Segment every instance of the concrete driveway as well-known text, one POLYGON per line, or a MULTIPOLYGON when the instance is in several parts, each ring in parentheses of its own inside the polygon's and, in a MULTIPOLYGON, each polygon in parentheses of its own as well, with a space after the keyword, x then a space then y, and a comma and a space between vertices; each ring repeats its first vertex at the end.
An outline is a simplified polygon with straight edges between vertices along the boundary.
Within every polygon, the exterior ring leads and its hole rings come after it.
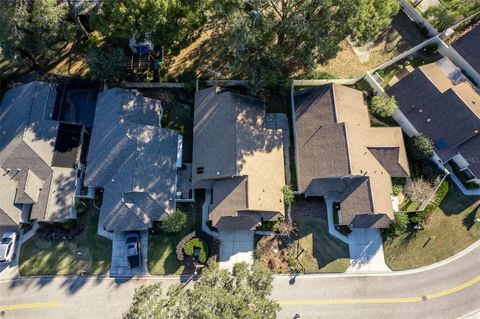
POLYGON ((349 241, 349 249, 351 261, 347 272, 361 272, 384 271, 391 271, 391 269, 385 264, 383 246, 383 242, 379 230, 375 229, 353 229, 348 237, 349 241))
POLYGON ((254 232, 250 230, 236 230, 234 231, 219 231, 220 247, 220 267, 224 269, 232 270, 235 263, 245 262, 251 265, 253 262, 254 238, 254 232))
POLYGON ((123 232, 113 234, 112 247, 112 256, 111 267, 109 273, 110 276, 129 276, 148 275, 147 263, 148 243, 148 232, 145 231, 140 233, 141 239, 142 262, 142 266, 137 268, 129 268, 128 263, 126 252, 125 239, 125 233, 123 232))

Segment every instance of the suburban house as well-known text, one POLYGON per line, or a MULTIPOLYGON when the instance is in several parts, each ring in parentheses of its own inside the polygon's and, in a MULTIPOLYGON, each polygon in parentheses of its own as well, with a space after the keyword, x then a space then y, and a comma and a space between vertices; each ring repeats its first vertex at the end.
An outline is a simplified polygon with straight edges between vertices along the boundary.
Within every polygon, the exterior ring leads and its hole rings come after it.
POLYGON ((58 112, 57 90, 55 84, 37 81, 11 88, 6 94, 0 106, 0 187, 1 191, 0 200, 0 226, 14 226, 31 220, 57 222, 65 221, 76 216, 74 209, 75 194, 79 194, 81 182, 77 176, 81 175, 82 166, 80 162, 81 148, 84 132, 83 125, 54 120, 54 114, 58 112))
POLYGON ((176 209, 176 200, 190 200, 190 180, 188 167, 182 164, 182 136, 175 130, 161 127, 162 107, 160 101, 144 97, 140 92, 118 88, 111 88, 99 94, 97 104, 88 157, 84 186, 103 189, 103 201, 100 210, 100 224, 106 231, 115 232, 148 230, 154 221, 158 221, 176 209))
POLYGON ((442 58, 434 63, 421 66, 406 75, 386 91, 390 95, 395 96, 399 108, 394 116, 397 121, 409 136, 423 134, 433 140, 436 150, 435 161, 441 166, 452 160, 458 167, 465 181, 480 184, 480 93, 447 58, 442 58))
MULTIPOLYGON (((480 47, 480 23, 477 23, 474 27, 452 43, 452 46, 472 68, 480 75, 480 53, 479 55, 480 47)), ((480 83, 476 84, 480 85, 480 83)))
POLYGON ((221 231, 244 230, 252 230, 263 221, 275 220, 284 215, 283 188, 285 184, 284 159, 282 133, 281 129, 267 129, 265 125, 266 111, 263 101, 218 87, 213 87, 196 92, 195 97, 194 118, 192 185, 196 189, 207 189, 212 191, 212 199, 208 209, 211 225, 221 231))
POLYGON ((392 204, 392 177, 409 177, 409 168, 401 129, 397 127, 371 127, 367 105, 365 104, 362 92, 337 84, 327 84, 321 86, 301 90, 294 92, 293 118, 295 137, 295 149, 298 191, 308 197, 324 197, 328 206, 335 206, 334 215, 334 224, 349 226, 355 228, 388 228, 394 218, 394 208, 392 204))

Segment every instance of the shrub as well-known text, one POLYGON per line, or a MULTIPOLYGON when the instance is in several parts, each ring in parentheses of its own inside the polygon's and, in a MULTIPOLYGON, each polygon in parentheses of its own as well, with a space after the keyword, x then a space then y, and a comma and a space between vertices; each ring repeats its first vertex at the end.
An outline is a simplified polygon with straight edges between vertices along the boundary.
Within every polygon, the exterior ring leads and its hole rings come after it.
POLYGON ((187 223, 188 219, 188 217, 186 213, 178 209, 176 211, 168 215, 159 228, 163 231, 167 233, 178 233, 182 231, 185 227, 187 223))
POLYGON ((372 113, 377 116, 385 118, 387 117, 391 117, 395 112, 397 107, 397 102, 395 98, 396 97, 387 97, 380 95, 377 95, 373 96, 370 102, 370 108, 372 113))
POLYGON ((409 147, 411 155, 414 159, 419 160, 428 159, 433 155, 434 151, 434 145, 432 140, 424 135, 420 134, 409 139, 409 147))
POLYGON ((395 236, 399 236, 407 230, 408 222, 409 224, 409 219, 407 214, 403 212, 397 212, 396 214, 395 212, 395 217, 393 225, 393 232, 395 236))
POLYGON ((192 239, 186 243, 183 249, 185 254, 189 256, 193 255, 196 247, 197 248, 201 250, 200 251, 198 258, 198 262, 205 263, 208 257, 208 246, 206 242, 203 239, 199 238, 194 238, 192 239))
POLYGON ((410 220, 415 223, 419 223, 423 221, 439 206, 446 196, 449 190, 449 184, 446 180, 442 182, 435 195, 435 199, 427 205, 423 211, 415 213, 410 220))
POLYGON ((291 185, 286 185, 283 187, 284 199, 285 203, 288 207, 289 206, 293 203, 294 199, 294 194, 293 189, 291 185))
POLYGON ((398 184, 397 185, 393 185, 393 192, 394 196, 396 196, 400 194, 403 190, 403 186, 398 184))
POLYGON ((436 43, 432 43, 428 44, 425 48, 426 53, 432 54, 433 53, 437 52, 439 48, 439 45, 436 43))
POLYGON ((291 270, 292 271, 297 272, 298 263, 297 259, 290 255, 287 260, 288 265, 291 270))
POLYGON ((74 208, 77 214, 79 214, 83 213, 87 210, 87 206, 86 203, 80 200, 76 202, 74 208))
POLYGON ((405 195, 410 201, 415 202, 421 203, 429 199, 434 194, 434 190, 433 185, 421 178, 411 181, 406 187, 404 191, 405 195))

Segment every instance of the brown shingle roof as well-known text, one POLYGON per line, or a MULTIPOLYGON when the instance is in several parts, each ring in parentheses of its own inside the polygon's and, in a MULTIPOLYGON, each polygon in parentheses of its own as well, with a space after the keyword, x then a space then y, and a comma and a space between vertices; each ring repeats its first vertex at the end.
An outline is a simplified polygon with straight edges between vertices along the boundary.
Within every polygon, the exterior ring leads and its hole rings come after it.
POLYGON ((406 176, 409 169, 401 129, 391 127, 370 127, 368 111, 361 92, 337 84, 329 84, 317 88, 300 91, 295 94, 295 99, 297 162, 299 190, 307 196, 336 196, 341 202, 342 223, 351 224, 357 214, 386 214, 393 219, 393 209, 391 203, 391 176, 406 176))
POLYGON ((316 88, 312 88, 300 91, 295 93, 296 141, 297 150, 298 182, 299 191, 305 192, 313 179, 321 177, 344 176, 350 173, 346 138, 345 133, 345 127, 343 123, 338 123, 334 112, 333 91, 333 85, 326 85, 316 88))
MULTIPOLYGON (((264 125, 265 115, 265 106, 262 101, 218 88, 213 87, 196 93, 194 120, 193 175, 193 187, 198 188, 213 188, 213 201, 210 207, 210 219, 213 225, 218 227, 217 223, 224 217, 239 217, 239 211, 248 211, 249 213, 238 220, 239 225, 249 225, 260 220, 259 214, 253 212, 275 212, 274 216, 283 214, 284 208, 282 189, 285 184, 282 130, 266 129, 264 125)), ((228 218, 221 222, 222 228, 227 222, 232 218, 228 218)))

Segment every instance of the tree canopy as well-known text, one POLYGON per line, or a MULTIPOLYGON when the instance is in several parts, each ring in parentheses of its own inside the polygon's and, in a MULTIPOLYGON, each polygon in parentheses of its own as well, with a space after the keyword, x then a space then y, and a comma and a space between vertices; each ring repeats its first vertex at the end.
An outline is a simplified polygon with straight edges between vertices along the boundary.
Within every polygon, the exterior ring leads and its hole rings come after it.
POLYGON ((128 45, 128 39, 135 35, 138 40, 142 41, 146 32, 150 33, 151 39, 157 47, 164 46, 168 50, 171 45, 187 38, 194 28, 199 28, 200 22, 205 19, 204 7, 208 1, 174 0, 103 0, 101 8, 97 11, 92 20, 93 26, 109 39, 113 39, 124 41, 124 46, 128 45))
POLYGON ((55 0, 21 0, 15 1, 8 0, 4 1, 0 1, 0 46, 5 57, 11 60, 22 61, 26 61, 35 66, 40 63, 40 58, 45 61, 56 57, 65 41, 72 40, 75 33, 75 25, 66 19, 68 12, 67 8, 55 0))
POLYGON ((417 160, 427 159, 433 155, 434 151, 434 145, 432 140, 428 137, 422 134, 419 135, 411 138, 410 137, 409 144, 410 152, 413 158, 417 160))
POLYGON ((167 216, 165 220, 162 223, 161 227, 160 227, 162 231, 170 233, 176 233, 182 231, 185 227, 187 223, 188 219, 187 214, 181 210, 177 209, 177 210, 167 216))
POLYGON ((397 108, 397 102, 395 98, 396 97, 386 97, 382 95, 376 95, 372 97, 371 102, 370 104, 372 113, 376 115, 384 118, 393 116, 397 108))
POLYGON ((312 68, 315 63, 325 63, 336 55, 340 42, 350 35, 353 40, 364 41, 372 38, 391 22, 391 17, 400 9, 396 0, 312 0, 308 1, 286 0, 275 1, 265 0, 223 0, 214 2, 216 20, 222 25, 217 31, 219 47, 232 72, 249 79, 259 86, 277 83, 279 79, 290 75, 292 70, 301 69, 307 70, 312 68))
POLYGON ((123 319, 156 318, 180 318, 199 319, 203 318, 242 319, 275 319, 280 308, 276 302, 268 298, 272 289, 273 273, 259 265, 254 265, 250 270, 245 263, 235 265, 232 274, 226 270, 220 270, 217 265, 208 268, 194 285, 194 289, 187 289, 180 285, 174 285, 168 291, 166 297, 162 297, 160 283, 148 286, 142 286, 135 291, 132 303, 127 313, 123 315, 123 319))

